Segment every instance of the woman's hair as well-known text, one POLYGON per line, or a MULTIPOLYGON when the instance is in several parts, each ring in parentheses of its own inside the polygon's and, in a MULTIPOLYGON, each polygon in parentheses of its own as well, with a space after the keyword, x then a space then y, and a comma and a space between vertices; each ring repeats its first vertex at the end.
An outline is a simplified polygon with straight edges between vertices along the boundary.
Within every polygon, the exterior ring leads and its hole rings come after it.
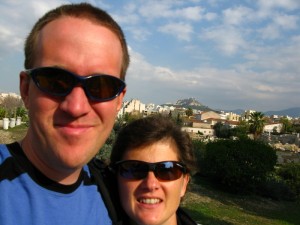
POLYGON ((182 131, 180 127, 175 124, 171 119, 167 117, 157 116, 151 116, 140 119, 134 121, 122 128, 118 135, 113 147, 110 160, 112 164, 122 160, 123 156, 126 152, 139 147, 146 146, 150 145, 162 140, 172 140, 176 145, 178 150, 177 154, 180 162, 184 163, 189 171, 195 170, 195 161, 194 154, 192 146, 192 142, 189 136, 186 132, 182 131))
POLYGON ((48 12, 43 16, 39 19, 33 27, 26 40, 24 48, 25 56, 25 61, 24 63, 25 69, 30 69, 34 66, 34 62, 38 56, 37 53, 37 43, 40 32, 47 24, 55 20, 66 16, 78 18, 82 18, 87 19, 94 23, 98 24, 107 28, 115 34, 118 38, 121 44, 123 55, 122 63, 122 67, 120 73, 120 79, 125 80, 126 71, 129 65, 129 55, 127 46, 124 34, 121 28, 110 15, 106 12, 99 8, 95 7, 88 3, 80 3, 78 4, 69 4, 63 5, 52 10, 48 12))

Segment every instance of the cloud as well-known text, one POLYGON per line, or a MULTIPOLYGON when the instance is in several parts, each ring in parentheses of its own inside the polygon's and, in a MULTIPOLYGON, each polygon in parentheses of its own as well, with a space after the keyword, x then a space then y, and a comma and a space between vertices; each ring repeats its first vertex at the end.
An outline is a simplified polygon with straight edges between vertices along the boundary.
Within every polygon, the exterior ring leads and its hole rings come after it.
POLYGON ((253 16, 255 13, 253 10, 247 7, 241 6, 237 6, 239 7, 229 8, 224 10, 223 13, 224 20, 224 24, 231 25, 239 25, 249 21, 253 20, 253 16))
POLYGON ((276 15, 273 19, 274 24, 275 24, 279 27, 285 30, 294 29, 298 28, 298 24, 297 23, 299 19, 299 17, 295 15, 276 15))
POLYGON ((279 9, 290 10, 294 10, 299 8, 300 6, 300 2, 297 0, 258 0, 258 6, 263 10, 279 9))
POLYGON ((2 52, 8 54, 13 51, 20 51, 23 49, 23 45, 25 37, 33 24, 40 16, 48 10, 65 2, 66 1, 50 1, 46 2, 36 1, 20 1, 22 0, 8 1, 6 0, 1 2, 0 7, 1 20, 0 25, 0 39, 1 43, 5 43, 8 45, 1 45, 0 50, 2 52))
POLYGON ((240 31, 232 26, 216 26, 218 27, 214 27, 202 30, 202 33, 200 34, 200 38, 212 41, 216 44, 216 48, 220 50, 226 55, 230 56, 235 54, 239 51, 245 48, 246 44, 240 31))
POLYGON ((190 41, 191 37, 191 36, 193 33, 193 28, 190 24, 184 23, 180 22, 182 23, 173 23, 167 24, 158 28, 158 29, 160 32, 170 34, 174 36, 180 40, 189 41, 190 41))
POLYGON ((145 2, 140 6, 139 11, 140 15, 150 20, 162 18, 172 19, 176 19, 194 21, 198 21, 202 19, 203 8, 199 6, 194 6, 182 7, 182 4, 179 4, 178 1, 149 1, 145 2))

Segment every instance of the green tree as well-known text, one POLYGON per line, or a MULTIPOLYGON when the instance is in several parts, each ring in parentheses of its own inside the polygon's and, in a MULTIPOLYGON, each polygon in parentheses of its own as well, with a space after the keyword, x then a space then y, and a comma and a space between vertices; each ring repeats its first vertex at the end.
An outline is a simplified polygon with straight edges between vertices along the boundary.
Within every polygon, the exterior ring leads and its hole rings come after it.
POLYGON ((281 132, 282 134, 287 133, 291 133, 293 131, 293 127, 291 122, 286 117, 282 117, 281 119, 280 117, 280 122, 282 125, 281 132))
POLYGON ((199 165, 201 172, 218 184, 221 184, 228 191, 244 193, 243 192, 255 191, 258 186, 265 181, 270 173, 273 172, 277 161, 277 155, 273 148, 262 142, 248 139, 236 140, 231 140, 225 139, 207 143, 202 165, 199 165))
POLYGON ((243 139, 248 138, 249 127, 249 123, 248 125, 247 121, 240 121, 239 125, 234 128, 233 133, 234 131, 234 136, 238 137, 239 139, 243 139))
POLYGON ((264 114, 260 112, 253 112, 250 114, 250 118, 249 122, 250 126, 249 129, 250 133, 252 133, 254 137, 254 140, 257 140, 259 138, 263 131, 265 123, 264 114))
POLYGON ((5 117, 6 113, 6 109, 4 107, 0 107, 0 119, 3 119, 5 117))
POLYGON ((27 114, 27 109, 24 107, 17 107, 16 112, 16 116, 21 117, 23 121, 26 121, 28 117, 27 114))
POLYGON ((192 108, 188 108, 185 112, 188 117, 192 116, 193 115, 193 111, 192 108))
POLYGON ((114 142, 116 138, 116 134, 114 130, 115 129, 113 129, 110 134, 104 145, 101 148, 97 154, 96 157, 107 163, 109 162, 112 149, 113 145, 114 142))
POLYGON ((229 138, 232 134, 232 130, 229 126, 222 123, 221 122, 217 122, 214 126, 215 133, 218 138, 229 138))

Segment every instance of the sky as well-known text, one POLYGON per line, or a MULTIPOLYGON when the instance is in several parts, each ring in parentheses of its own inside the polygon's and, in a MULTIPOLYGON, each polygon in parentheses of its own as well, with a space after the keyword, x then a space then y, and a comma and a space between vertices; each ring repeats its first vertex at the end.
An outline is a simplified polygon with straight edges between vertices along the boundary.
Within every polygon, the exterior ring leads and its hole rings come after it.
MULTIPOLYGON (((214 109, 232 110, 239 109, 250 109, 259 111, 280 110, 295 107, 300 107, 300 0, 294 0, 156 0, 93 0, 88 2, 105 10, 119 23, 125 34, 130 51, 131 63, 126 76, 127 90, 125 100, 138 99, 144 104, 152 103, 156 104, 173 103, 180 99, 194 98, 202 104, 214 109)), ((57 0, 48 1, 36 0, 0 0, 0 92, 14 92, 19 94, 19 73, 23 68, 24 57, 23 52, 24 41, 33 25, 46 11, 65 3, 76 3, 81 1, 73 0, 69 1, 57 0)))

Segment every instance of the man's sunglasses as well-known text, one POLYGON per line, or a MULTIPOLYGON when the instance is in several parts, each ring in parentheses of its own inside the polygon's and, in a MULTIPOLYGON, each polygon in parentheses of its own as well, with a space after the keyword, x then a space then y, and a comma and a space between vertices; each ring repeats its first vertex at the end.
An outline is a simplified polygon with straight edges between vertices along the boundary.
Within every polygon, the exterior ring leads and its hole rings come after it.
POLYGON ((118 78, 110 75, 101 74, 97 74, 88 76, 80 76, 75 74, 71 72, 60 68, 54 67, 41 67, 39 68, 31 69, 25 71, 32 79, 36 86, 42 91, 50 95, 55 96, 61 96, 65 97, 71 92, 74 87, 80 84, 84 90, 86 95, 90 100, 100 102, 108 101, 113 99, 117 97, 123 91, 126 86, 125 82, 118 78))
POLYGON ((121 161, 116 163, 113 165, 113 169, 120 174, 120 176, 129 180, 139 180, 143 179, 147 177, 150 171, 154 172, 155 177, 160 180, 163 181, 172 181, 178 179, 183 175, 181 174, 185 174, 188 172, 186 166, 183 164, 179 162, 175 161, 165 161, 153 163, 143 162, 145 161, 131 160, 124 160, 126 161, 121 161))

